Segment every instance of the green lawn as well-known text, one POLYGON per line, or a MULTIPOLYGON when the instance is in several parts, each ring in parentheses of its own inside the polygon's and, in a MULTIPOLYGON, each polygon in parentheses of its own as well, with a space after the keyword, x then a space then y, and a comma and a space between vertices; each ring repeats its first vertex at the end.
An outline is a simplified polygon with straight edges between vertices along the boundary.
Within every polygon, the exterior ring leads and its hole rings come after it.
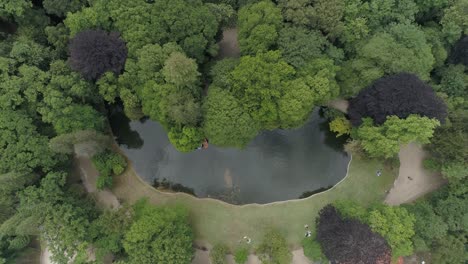
POLYGON ((266 229, 273 226, 281 230, 291 245, 295 247, 299 246, 304 234, 304 223, 312 226, 319 210, 325 205, 338 199, 353 199, 365 205, 384 200, 385 191, 390 189, 396 177, 397 169, 385 167, 381 161, 365 160, 354 156, 349 169, 347 178, 330 190, 301 200, 293 200, 262 205, 253 204, 237 206, 211 199, 199 199, 183 193, 165 193, 156 190, 139 178, 131 167, 122 175, 116 178, 113 192, 124 201, 133 202, 140 198, 147 197, 153 204, 181 204, 189 208, 192 222, 199 244, 206 242, 213 244, 222 242, 233 248, 237 245, 244 235, 251 237, 253 246, 258 244, 266 229), (375 171, 382 168, 382 176, 377 177, 375 171))

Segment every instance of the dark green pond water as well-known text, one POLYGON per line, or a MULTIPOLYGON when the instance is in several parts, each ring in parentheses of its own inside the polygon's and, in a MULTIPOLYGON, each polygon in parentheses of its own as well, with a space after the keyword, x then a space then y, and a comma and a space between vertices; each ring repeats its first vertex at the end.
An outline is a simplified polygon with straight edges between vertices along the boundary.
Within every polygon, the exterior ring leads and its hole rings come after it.
POLYGON ((343 140, 338 140, 328 129, 326 120, 319 115, 318 109, 313 112, 308 122, 301 128, 293 130, 283 130, 265 131, 258 135, 245 149, 223 148, 210 144, 207 150, 196 150, 190 153, 180 153, 170 144, 166 133, 161 125, 151 120, 137 121, 129 121, 120 110, 114 109, 110 116, 110 120, 114 134, 121 148, 131 161, 138 174, 146 181, 151 184, 156 180, 160 182, 164 179, 174 184, 179 184, 192 189, 197 197, 212 197, 236 204, 255 203, 265 203, 298 198, 306 192, 316 191, 334 185, 345 176, 349 157, 342 149, 343 140))

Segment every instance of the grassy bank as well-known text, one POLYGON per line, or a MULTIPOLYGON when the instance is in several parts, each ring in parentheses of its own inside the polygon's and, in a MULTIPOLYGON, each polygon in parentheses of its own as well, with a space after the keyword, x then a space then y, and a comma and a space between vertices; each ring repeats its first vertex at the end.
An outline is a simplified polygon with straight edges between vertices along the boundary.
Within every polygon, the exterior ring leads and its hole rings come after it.
POLYGON ((119 199, 129 202, 133 202, 146 196, 153 204, 180 204, 189 208, 192 222, 197 238, 201 242, 208 242, 212 244, 222 242, 232 247, 236 246, 245 234, 252 239, 253 246, 257 245, 267 228, 273 226, 283 231, 289 243, 295 247, 299 246, 304 234, 304 223, 312 226, 319 210, 325 205, 338 199, 353 199, 365 204, 383 200, 385 196, 385 191, 390 189, 397 174, 397 169, 385 167, 380 161, 365 160, 354 156, 349 167, 348 176, 340 183, 328 191, 300 200, 293 200, 262 205, 254 204, 239 206, 232 205, 212 199, 199 199, 183 193, 166 193, 158 191, 145 182, 138 176, 130 165, 126 172, 115 179, 113 191, 119 199), (378 169, 382 169, 382 176, 377 177, 375 173, 378 169))

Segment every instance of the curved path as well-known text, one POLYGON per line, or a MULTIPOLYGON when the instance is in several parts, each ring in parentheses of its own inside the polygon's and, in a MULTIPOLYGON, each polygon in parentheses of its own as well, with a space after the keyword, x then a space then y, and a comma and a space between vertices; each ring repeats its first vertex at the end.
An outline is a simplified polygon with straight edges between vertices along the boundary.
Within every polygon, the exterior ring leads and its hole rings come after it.
POLYGON ((439 173, 431 172, 427 170, 423 167, 423 161, 426 155, 422 147, 413 142, 409 144, 401 147, 399 154, 400 165, 398 178, 395 180, 394 185, 385 199, 385 203, 392 205, 397 205, 410 202, 442 186, 446 182, 439 173))

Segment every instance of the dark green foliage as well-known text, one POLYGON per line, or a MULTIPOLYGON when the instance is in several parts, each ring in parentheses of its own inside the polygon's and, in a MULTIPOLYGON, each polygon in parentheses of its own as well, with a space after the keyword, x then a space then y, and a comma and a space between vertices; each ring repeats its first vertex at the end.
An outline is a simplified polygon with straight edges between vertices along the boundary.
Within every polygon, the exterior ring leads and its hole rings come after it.
POLYGON ((44 8, 48 14, 52 14, 61 17, 65 16, 68 12, 73 12, 78 11, 81 7, 85 5, 87 1, 85 0, 45 0, 41 3, 43 3, 44 8))
POLYGON ((97 80, 103 73, 110 71, 119 74, 123 70, 127 54, 127 49, 124 41, 120 39, 119 33, 114 32, 110 33, 100 30, 87 30, 76 34, 70 43, 69 48, 70 57, 69 62, 72 68, 76 71, 80 72, 85 79, 90 80, 97 80))
POLYGON ((227 263, 226 258, 226 256, 229 252, 229 250, 227 246, 222 244, 217 244, 211 249, 210 254, 211 263, 214 264, 225 264, 227 263))
POLYGON ((452 97, 464 97, 468 96, 468 74, 465 73, 466 67, 463 65, 450 65, 447 67, 442 69, 439 74, 441 77, 440 85, 438 87, 441 92, 443 92, 452 97))
POLYGON ((466 125, 468 122, 468 114, 464 111, 459 110, 454 112, 449 115, 449 122, 435 130, 434 136, 427 148, 431 154, 431 158, 442 171, 445 176, 451 181, 462 180, 468 176, 467 170, 468 158, 468 148, 459 146, 468 146, 468 129, 466 125))
POLYGON ((105 151, 100 153, 93 156, 92 160, 93 164, 99 172, 99 176, 96 184, 98 189, 111 188, 112 186, 112 176, 116 176, 121 174, 126 169, 127 163, 125 159, 120 153, 114 152, 110 150, 105 151))
POLYGON ((405 118, 412 114, 416 114, 438 119, 440 122, 444 122, 447 114, 446 106, 441 99, 437 97, 432 88, 420 80, 416 75, 405 73, 398 74, 382 78, 376 81, 370 86, 363 90, 354 98, 350 102, 348 114, 353 125, 357 126, 361 124, 364 117, 371 117, 377 125, 383 124, 388 116, 396 115, 400 118, 405 118))
POLYGON ((93 221, 90 227, 90 235, 94 241, 93 245, 96 247, 96 257, 99 261, 103 261, 103 259, 108 253, 119 254, 123 251, 123 243, 124 235, 128 230, 133 221, 134 217, 133 209, 128 206, 124 206, 115 211, 105 210, 95 221, 93 221))
POLYGON ((455 236, 450 235, 436 242, 436 249, 432 253, 432 259, 435 263, 446 264, 462 264, 468 262, 468 255, 466 251, 466 245, 467 241, 466 236, 461 235, 455 236))
POLYGON ((182 264, 190 263, 194 253, 192 248, 193 234, 188 222, 188 211, 179 207, 174 208, 160 207, 156 207, 143 200, 138 203, 134 206, 135 214, 135 219, 126 234, 123 243, 125 251, 128 255, 128 262, 141 264, 154 263, 161 264, 165 263, 182 264))
POLYGON ((378 234, 373 232, 369 226, 353 219, 342 219, 336 209, 332 206, 328 205, 321 210, 317 222, 317 239, 320 244, 325 255, 331 262, 348 263, 346 262, 357 263, 361 262, 366 263, 391 263, 391 249, 383 237, 378 234))
POLYGON ((450 59, 452 63, 457 64, 462 64, 468 67, 468 36, 464 36, 457 42, 453 49, 453 51, 450 59))
POLYGON ((257 249, 257 254, 262 262, 262 263, 267 264, 287 264, 291 263, 292 255, 289 249, 285 239, 279 231, 275 229, 269 229, 265 235, 261 243, 257 249))
POLYGON ((55 130, 59 135, 64 134, 71 133, 84 130, 88 130, 103 131, 104 127, 104 119, 101 114, 94 109, 88 105, 71 105, 62 110, 62 114, 58 116, 52 121, 55 130))
POLYGON ((286 26, 279 33, 278 45, 283 57, 285 61, 297 68, 301 68, 305 64, 313 59, 323 56, 324 49, 327 42, 326 38, 318 31, 305 29, 307 28, 286 26))
POLYGON ((38 133, 36 128, 33 123, 33 120, 20 111, 14 111, 5 109, 1 109, 0 122, 0 173, 17 172, 30 172, 37 170, 45 172, 51 169, 57 162, 48 146, 48 139, 38 133))

